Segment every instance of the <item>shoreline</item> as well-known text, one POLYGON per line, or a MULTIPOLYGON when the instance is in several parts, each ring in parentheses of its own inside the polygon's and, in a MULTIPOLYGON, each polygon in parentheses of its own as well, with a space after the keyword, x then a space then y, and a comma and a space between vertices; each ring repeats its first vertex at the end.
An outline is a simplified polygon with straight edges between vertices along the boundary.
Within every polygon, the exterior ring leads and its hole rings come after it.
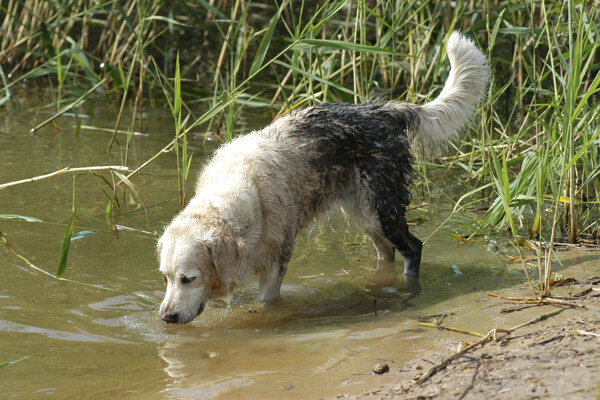
MULTIPOLYGON (((425 352, 422 356, 398 366, 389 360, 389 372, 379 376, 373 376, 373 389, 359 392, 338 394, 335 399, 534 399, 600 399, 600 270, 597 266, 598 262, 577 262, 579 252, 571 250, 565 258, 571 263, 575 258, 575 263, 560 272, 571 277, 568 284, 552 289, 553 299, 559 299, 577 306, 525 304, 519 301, 490 297, 488 312, 496 314, 498 332, 497 340, 491 339, 462 354, 456 355, 462 348, 482 340, 473 336, 437 328, 436 349, 425 352), (420 384, 415 382, 426 375, 432 368, 451 356, 453 360, 420 384), (512 326, 519 328, 508 334, 502 330, 512 326), (527 321, 518 326, 517 321, 527 321)), ((501 295, 526 298, 531 296, 531 290, 526 285, 502 291, 501 295)))

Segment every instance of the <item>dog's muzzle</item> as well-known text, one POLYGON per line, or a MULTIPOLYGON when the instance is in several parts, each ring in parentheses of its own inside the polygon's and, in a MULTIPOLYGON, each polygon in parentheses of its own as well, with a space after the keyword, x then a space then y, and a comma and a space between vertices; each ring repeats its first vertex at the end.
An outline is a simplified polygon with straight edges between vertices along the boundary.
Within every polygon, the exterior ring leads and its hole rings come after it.
POLYGON ((189 322, 204 311, 206 303, 202 302, 196 314, 192 318, 188 319, 182 319, 180 313, 172 313, 160 312, 160 319, 169 324, 174 323, 184 324, 189 322))

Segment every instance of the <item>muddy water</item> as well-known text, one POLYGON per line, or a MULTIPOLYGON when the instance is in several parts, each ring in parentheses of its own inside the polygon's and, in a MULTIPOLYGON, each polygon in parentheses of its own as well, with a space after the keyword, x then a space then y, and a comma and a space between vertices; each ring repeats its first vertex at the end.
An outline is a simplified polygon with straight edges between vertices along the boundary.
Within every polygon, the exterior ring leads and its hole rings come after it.
MULTIPOLYGON (((91 230, 98 232, 72 242, 65 278, 104 287, 100 289, 55 279, 35 271, 0 243, 0 363, 30 356, 19 363, 0 369, 0 398, 123 398, 164 399, 243 398, 317 398, 374 387, 382 377, 367 374, 373 365, 386 359, 394 369, 432 346, 437 333, 417 327, 418 316, 446 311, 460 312, 464 328, 481 328, 481 293, 522 282, 520 269, 505 265, 493 245, 483 240, 461 245, 449 236, 445 227, 424 248, 420 294, 406 286, 402 276, 384 286, 370 285, 376 266, 372 245, 336 211, 300 237, 278 302, 266 306, 256 302, 257 282, 236 293, 230 305, 214 300, 202 316, 186 326, 166 326, 157 318, 157 309, 164 290, 154 253, 155 236, 177 211, 177 180, 174 154, 168 152, 133 179, 147 210, 138 210, 138 201, 126 193, 121 216, 106 218, 106 184, 88 174, 78 175, 75 182, 76 232, 91 230), (115 224, 134 230, 114 229, 115 224)), ((126 151, 126 136, 119 136, 119 148, 108 156, 105 150, 111 133, 96 129, 82 129, 78 136, 73 132, 74 118, 67 116, 58 120, 60 131, 48 126, 32 137, 28 129, 49 115, 49 110, 22 98, 22 107, 0 113, 0 183, 36 176, 63 168, 127 163, 130 167, 138 166, 162 148, 172 138, 171 119, 162 109, 146 110, 143 134, 132 136, 126 151)), ((0 190, 0 214, 15 214, 37 218, 42 222, 0 221, 0 228, 16 251, 40 268, 54 272, 62 237, 71 213, 73 193, 72 174, 0 190)), ((412 231, 421 238, 427 237, 449 213, 450 202, 433 186, 428 207, 411 211, 409 219, 418 223, 412 231)), ((117 111, 98 105, 91 116, 81 109, 82 124, 98 128, 113 128, 117 111)), ((460 174, 446 172, 439 179, 446 194, 456 197, 463 191, 460 174)), ((216 146, 198 137, 192 139, 195 170, 216 146)), ((263 118, 240 119, 239 129, 246 131, 270 121, 267 112, 263 118)), ((245 115, 260 115, 262 111, 248 109, 245 115)), ((414 204, 425 200, 415 193, 414 204)))

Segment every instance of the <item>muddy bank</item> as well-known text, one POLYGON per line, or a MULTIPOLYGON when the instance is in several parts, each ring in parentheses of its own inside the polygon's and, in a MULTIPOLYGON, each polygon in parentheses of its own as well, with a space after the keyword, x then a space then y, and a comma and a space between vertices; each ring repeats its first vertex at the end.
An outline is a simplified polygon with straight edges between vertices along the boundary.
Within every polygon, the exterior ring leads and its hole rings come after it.
MULTIPOLYGON (((492 342, 451 362, 448 367, 420 385, 413 385, 413 379, 419 377, 426 371, 442 356, 449 356, 453 352, 432 353, 399 368, 392 368, 389 373, 395 382, 386 383, 374 389, 360 393, 341 395, 337 398, 366 399, 500 399, 600 399, 600 337, 594 335, 600 335, 600 320, 574 318, 559 324, 540 324, 537 330, 492 342)), ((452 348, 453 343, 447 341, 448 350, 452 348)))
MULTIPOLYGON (((459 351, 461 347, 477 342, 480 338, 439 329, 435 345, 439 350, 424 352, 420 358, 398 365, 392 360, 386 360, 391 370, 383 375, 370 374, 374 386, 371 390, 340 394, 336 398, 365 399, 595 399, 600 399, 600 286, 598 257, 600 253, 595 253, 590 261, 590 253, 575 253, 566 256, 568 263, 584 254, 588 262, 576 264, 560 272, 577 281, 553 290, 553 295, 562 300, 581 307, 570 307, 555 314, 562 307, 558 305, 525 305, 499 298, 490 298, 488 307, 483 307, 482 312, 497 314, 497 327, 506 329, 528 322, 532 322, 543 315, 554 314, 545 319, 527 325, 508 334, 499 332, 497 340, 490 340, 452 360, 442 369, 420 384, 414 383, 431 369, 459 351)), ((532 293, 525 287, 507 289, 502 295, 528 297, 532 293)), ((442 323, 446 326, 452 326, 452 317, 446 317, 442 323)), ((383 354, 378 360, 385 359, 383 354)))

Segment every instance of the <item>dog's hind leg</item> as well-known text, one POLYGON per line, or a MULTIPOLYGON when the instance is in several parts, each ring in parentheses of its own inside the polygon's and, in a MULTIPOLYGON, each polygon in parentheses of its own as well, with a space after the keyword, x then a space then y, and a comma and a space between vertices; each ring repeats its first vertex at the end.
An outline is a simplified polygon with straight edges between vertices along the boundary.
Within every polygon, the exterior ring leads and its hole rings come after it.
POLYGON ((368 234, 372 240, 378 255, 377 270, 370 280, 370 288, 377 288, 393 286, 397 281, 397 276, 394 263, 395 257, 395 248, 393 244, 382 235, 369 231, 368 234))
POLYGON ((404 274, 408 276, 418 276, 420 267, 422 248, 422 242, 410 233, 405 219, 403 217, 396 227, 389 235, 391 240, 404 258, 404 274))
POLYGON ((395 215, 391 215, 389 209, 385 212, 378 212, 380 221, 384 235, 402 255, 404 259, 404 275, 418 277, 420 267, 422 247, 422 242, 410 233, 404 216, 395 215))
MULTIPOLYGON (((385 287, 395 286, 397 280, 394 263, 395 253, 397 246, 381 234, 372 232, 368 232, 378 253, 378 267, 367 288, 376 292, 385 287)), ((407 295, 407 299, 412 298, 419 294, 421 290, 418 277, 420 258, 421 258, 420 249, 422 245, 420 241, 409 233, 410 237, 408 241, 404 240, 400 243, 409 243, 408 251, 402 247, 399 249, 404 258, 405 269, 404 270, 405 277, 403 283, 403 288, 407 295), (413 246, 411 251, 410 245, 413 246)), ((402 230, 399 235, 403 235, 402 230)), ((392 234, 389 236, 399 236, 392 234)), ((407 231, 408 226, 405 223, 407 231)))
POLYGON ((379 260, 383 260, 387 262, 394 262, 395 258, 395 248, 393 244, 384 236, 380 234, 373 232, 366 232, 370 237, 377 252, 379 260))

